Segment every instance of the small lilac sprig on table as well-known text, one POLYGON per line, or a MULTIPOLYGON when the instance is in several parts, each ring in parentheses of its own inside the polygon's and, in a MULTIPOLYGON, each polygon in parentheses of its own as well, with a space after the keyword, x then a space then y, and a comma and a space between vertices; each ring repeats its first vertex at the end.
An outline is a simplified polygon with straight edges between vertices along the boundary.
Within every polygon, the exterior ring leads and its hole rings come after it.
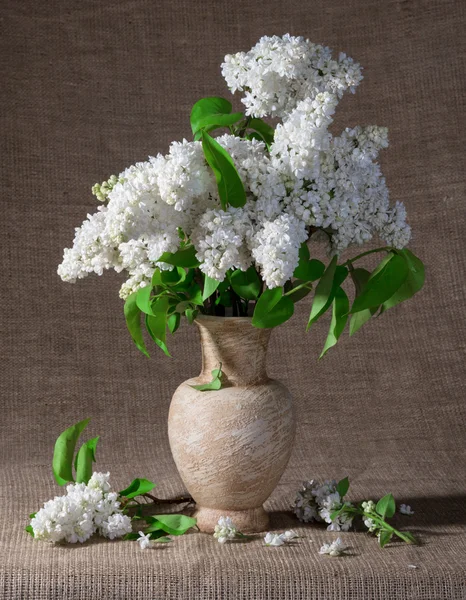
POLYGON ((55 444, 53 459, 53 474, 57 483, 62 486, 66 485, 67 493, 45 503, 39 511, 30 515, 31 522, 26 528, 27 532, 37 540, 53 542, 83 543, 96 533, 111 540, 123 537, 127 540, 137 540, 142 549, 149 547, 153 541, 162 542, 172 541, 166 535, 181 535, 196 525, 196 519, 180 514, 166 514, 142 517, 143 507, 154 506, 158 503, 166 504, 170 503, 177 504, 192 500, 188 498, 180 498, 161 500, 149 494, 156 485, 145 478, 135 478, 127 488, 119 492, 113 492, 109 481, 110 473, 91 472, 99 437, 94 438, 83 444, 75 456, 76 443, 90 420, 86 419, 66 429, 58 438, 55 444), (143 519, 146 523, 145 531, 133 532, 132 521, 143 519), (152 500, 151 504, 143 504, 142 500, 152 500))
POLYGON ((303 489, 298 491, 293 508, 298 519, 304 522, 323 521, 329 524, 326 530, 333 531, 348 531, 352 524, 355 517, 361 517, 369 532, 376 535, 382 548, 395 536, 410 544, 417 544, 416 538, 410 533, 399 531, 389 524, 386 519, 392 518, 397 510, 393 494, 388 494, 376 503, 371 500, 366 500, 356 505, 344 500, 349 488, 349 481, 347 477, 338 482, 334 480, 326 480, 322 485, 316 480, 304 482, 303 489))

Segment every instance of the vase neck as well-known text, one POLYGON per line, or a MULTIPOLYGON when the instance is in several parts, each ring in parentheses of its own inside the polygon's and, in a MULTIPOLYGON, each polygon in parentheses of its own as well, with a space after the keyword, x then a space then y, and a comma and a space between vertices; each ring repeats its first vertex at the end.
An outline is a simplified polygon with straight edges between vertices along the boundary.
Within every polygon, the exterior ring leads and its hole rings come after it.
POLYGON ((206 382, 212 380, 211 371, 218 368, 221 362, 224 376, 224 382, 236 386, 257 384, 268 380, 266 368, 266 356, 271 330, 255 328, 251 323, 251 319, 242 317, 212 317, 202 315, 195 320, 200 332, 202 352, 202 370, 199 378, 206 382))

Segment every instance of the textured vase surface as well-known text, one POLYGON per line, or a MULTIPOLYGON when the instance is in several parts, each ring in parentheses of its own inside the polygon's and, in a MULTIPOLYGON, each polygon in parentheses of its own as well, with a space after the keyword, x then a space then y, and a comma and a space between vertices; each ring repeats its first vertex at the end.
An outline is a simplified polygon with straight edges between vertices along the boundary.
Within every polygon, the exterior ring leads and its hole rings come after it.
POLYGON ((170 444, 174 459, 185 486, 196 502, 196 515, 201 531, 212 532, 220 516, 231 516, 239 530, 245 532, 265 531, 270 520, 262 505, 275 488, 289 460, 294 439, 295 421, 291 395, 283 384, 268 377, 266 369, 266 356, 271 330, 253 328, 250 318, 236 317, 231 318, 199 316, 196 321, 200 334, 202 350, 202 370, 200 375, 181 384, 175 392, 170 405, 168 428, 170 444), (222 390, 200 392, 190 386, 212 381, 211 371, 222 364, 222 390))

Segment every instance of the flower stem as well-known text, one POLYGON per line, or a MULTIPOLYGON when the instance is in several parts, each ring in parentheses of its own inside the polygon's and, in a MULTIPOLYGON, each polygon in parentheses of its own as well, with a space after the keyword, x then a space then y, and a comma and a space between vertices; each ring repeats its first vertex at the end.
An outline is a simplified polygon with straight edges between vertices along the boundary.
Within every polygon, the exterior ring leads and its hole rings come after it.
POLYGON ((360 254, 353 258, 349 259, 344 263, 340 266, 345 266, 349 267, 349 265, 353 262, 373 253, 382 252, 384 251, 387 252, 391 251, 393 249, 390 247, 380 247, 382 248, 373 249, 360 254))

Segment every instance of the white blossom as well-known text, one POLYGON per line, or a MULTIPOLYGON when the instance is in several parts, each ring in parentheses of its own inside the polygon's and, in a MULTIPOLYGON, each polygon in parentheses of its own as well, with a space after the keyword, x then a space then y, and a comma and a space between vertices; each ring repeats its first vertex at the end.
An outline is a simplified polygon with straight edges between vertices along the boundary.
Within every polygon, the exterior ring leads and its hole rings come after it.
POLYGON ((343 542, 339 536, 336 540, 330 543, 327 543, 322 546, 319 551, 320 554, 327 554, 333 557, 339 556, 343 554, 347 548, 347 547, 343 542))
POLYGON ((219 519, 214 531, 214 538, 216 538, 219 543, 225 543, 229 540, 234 539, 239 533, 236 527, 229 516, 223 516, 219 518, 219 519))
POLYGON ((138 533, 140 537, 137 540, 140 546, 141 550, 143 550, 151 546, 150 534, 145 535, 142 531, 139 531, 138 533))
POLYGON ((401 503, 399 507, 399 511, 401 514, 408 515, 413 515, 414 513, 414 511, 412 510, 410 505, 402 504, 401 503))
POLYGON ((337 482, 334 480, 327 480, 322 484, 315 480, 311 480, 303 483, 303 488, 297 492, 297 494, 294 505, 294 511, 299 520, 304 522, 317 521, 323 521, 328 523, 327 531, 349 531, 353 521, 353 516, 344 512, 332 520, 331 515, 343 507, 343 502, 337 490, 337 482))
POLYGON ((264 538, 264 542, 266 546, 280 546, 284 544, 285 540, 282 535, 270 532, 268 532, 264 538))

